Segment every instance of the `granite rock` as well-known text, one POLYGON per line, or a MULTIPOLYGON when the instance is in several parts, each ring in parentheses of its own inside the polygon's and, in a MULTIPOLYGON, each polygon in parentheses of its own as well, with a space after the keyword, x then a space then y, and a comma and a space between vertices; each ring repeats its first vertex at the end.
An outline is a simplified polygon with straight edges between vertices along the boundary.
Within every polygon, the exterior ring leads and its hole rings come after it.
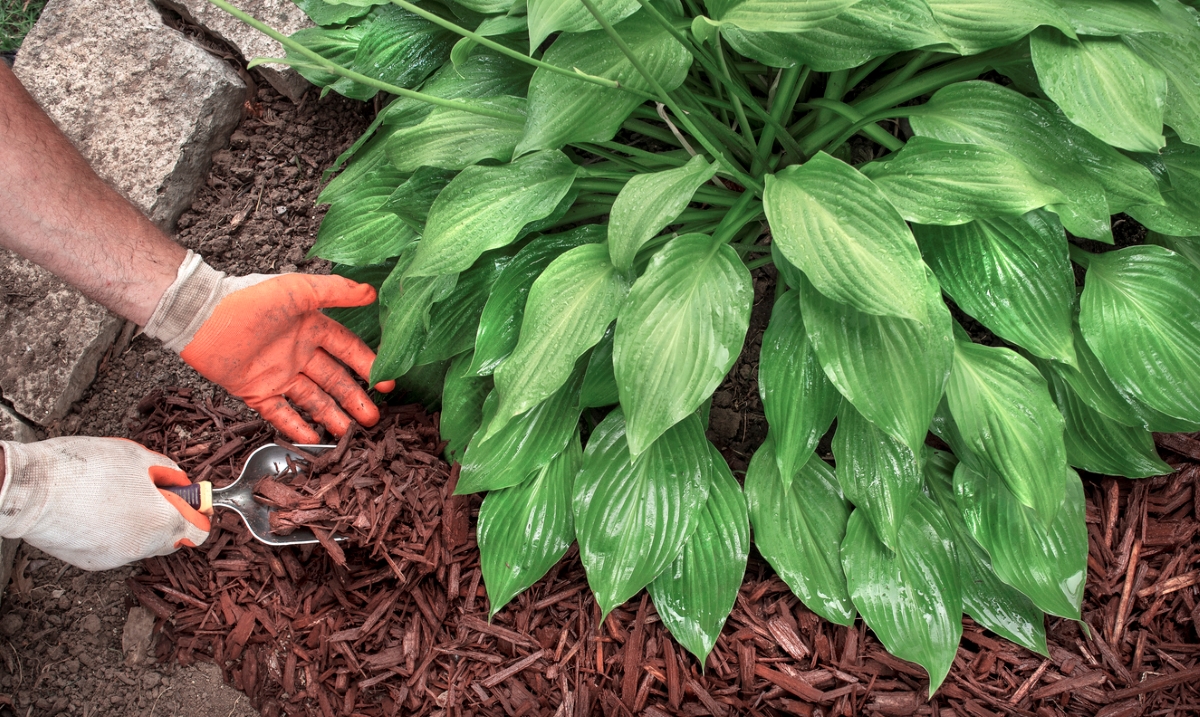
POLYGON ((0 395, 21 416, 43 426, 66 415, 72 403, 80 399, 95 376, 99 362, 116 337, 123 321, 61 282, 47 271, 9 252, 0 250, 0 276, 4 277, 5 294, 0 297, 0 395))
POLYGON ((246 89, 236 71, 164 24, 159 10, 148 0, 50 0, 39 20, 23 43, 13 71, 99 174, 164 229, 169 231, 207 177, 212 153, 226 143, 240 117, 246 89))
MULTIPOLYGON (((257 57, 283 57, 286 52, 280 43, 243 23, 205 0, 157 0, 232 47, 248 61, 257 57)), ((316 26, 292 0, 233 0, 233 5, 285 35, 290 35, 302 29, 316 26)), ((297 102, 312 85, 295 71, 281 64, 264 64, 257 67, 262 76, 280 93, 297 102)))
POLYGON ((20 416, 3 404, 0 404, 0 441, 13 441, 21 443, 29 443, 37 440, 34 428, 30 425, 20 416))

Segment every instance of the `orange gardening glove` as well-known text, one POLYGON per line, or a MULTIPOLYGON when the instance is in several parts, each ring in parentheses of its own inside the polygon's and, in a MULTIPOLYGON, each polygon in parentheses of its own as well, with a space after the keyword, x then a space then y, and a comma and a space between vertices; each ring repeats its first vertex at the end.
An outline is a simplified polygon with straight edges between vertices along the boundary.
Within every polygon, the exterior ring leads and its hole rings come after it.
POLYGON ((0 441, 4 464, 4 480, 0 490, 0 536, 20 539, 75 566, 89 570, 111 569, 146 557, 168 554, 183 546, 194 547, 206 541, 210 530, 210 520, 189 506, 182 498, 159 488, 189 485, 189 480, 173 461, 132 441, 114 438, 66 437, 26 444, 0 441))
MULTIPOLYGON (((345 366, 367 380, 375 354, 352 332, 322 313, 323 308, 368 306, 375 298, 374 288, 342 277, 300 274, 256 275, 230 278, 206 265, 199 256, 189 251, 172 285, 166 290, 145 328, 145 333, 161 340, 201 374, 243 400, 291 440, 301 443, 316 443, 320 437, 289 404, 289 400, 338 437, 344 434, 353 420, 366 427, 379 421, 379 411, 345 366)), ((395 382, 389 381, 375 385, 379 391, 391 391, 395 382)))

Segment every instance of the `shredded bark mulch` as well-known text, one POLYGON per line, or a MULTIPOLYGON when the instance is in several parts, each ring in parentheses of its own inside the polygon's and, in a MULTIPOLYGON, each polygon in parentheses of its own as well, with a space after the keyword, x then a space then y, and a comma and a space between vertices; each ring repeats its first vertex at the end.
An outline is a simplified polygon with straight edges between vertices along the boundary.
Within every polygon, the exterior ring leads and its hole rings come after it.
MULTIPOLYGON (((965 619, 963 640, 950 675, 931 700, 924 670, 889 655, 860 621, 853 629, 831 625, 804 608, 754 552, 736 605, 704 669, 669 637, 645 593, 613 612, 602 625, 574 547, 548 575, 489 621, 473 528, 480 500, 451 496, 457 472, 441 460, 436 420, 417 406, 391 407, 378 427, 356 433, 267 491, 296 524, 313 524, 297 510, 321 511, 316 523, 324 544, 275 550, 255 542, 235 515, 219 512, 206 545, 145 562, 146 573, 127 581, 136 600, 157 616, 159 660, 213 661, 265 716, 520 715, 784 715, 1087 716, 1182 715, 1200 712, 1200 641, 1196 636, 1200 469, 1194 436, 1157 436, 1165 457, 1179 464, 1174 474, 1144 481, 1086 478, 1090 569, 1081 624, 1050 618, 1048 659, 1006 642, 965 619), (343 543, 328 540, 329 532, 349 536, 343 543)), ((189 475, 223 484, 236 475, 249 452, 272 437, 262 422, 230 423, 234 416, 184 389, 153 393, 139 406, 148 416, 136 439, 177 459, 189 475)))

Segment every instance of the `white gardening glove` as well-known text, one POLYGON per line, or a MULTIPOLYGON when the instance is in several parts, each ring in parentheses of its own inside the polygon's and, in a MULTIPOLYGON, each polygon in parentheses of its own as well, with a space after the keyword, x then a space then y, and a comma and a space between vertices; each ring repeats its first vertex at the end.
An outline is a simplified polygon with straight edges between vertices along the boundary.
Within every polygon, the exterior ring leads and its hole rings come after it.
POLYGON ((146 557, 169 554, 182 546, 194 547, 208 539, 210 519, 189 507, 183 499, 157 487, 189 485, 187 477, 171 459, 122 438, 64 437, 28 444, 0 442, 4 455, 4 480, 0 492, 0 536, 20 539, 62 560, 86 570, 111 569, 146 557))

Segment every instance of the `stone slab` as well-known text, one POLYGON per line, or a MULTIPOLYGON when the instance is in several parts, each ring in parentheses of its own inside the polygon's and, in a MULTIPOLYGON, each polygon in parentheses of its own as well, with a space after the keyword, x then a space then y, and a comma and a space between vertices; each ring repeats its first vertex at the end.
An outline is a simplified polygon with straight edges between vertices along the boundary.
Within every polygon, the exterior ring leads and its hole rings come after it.
MULTIPOLYGON (((158 0, 159 2, 233 47, 248 61, 257 57, 283 57, 286 51, 280 43, 243 23, 206 0, 158 0)), ((285 35, 291 35, 297 31, 316 26, 292 0, 233 0, 233 5, 285 35)), ((280 64, 264 64, 256 68, 275 89, 295 102, 299 102, 301 97, 312 85, 292 69, 280 64)))
POLYGON ((23 418, 4 405, 0 403, 0 441, 13 441, 23 443, 33 442, 37 440, 34 430, 23 418))
POLYGON ((39 20, 22 44, 14 69, 19 79, 84 155, 97 173, 143 210, 159 226, 169 231, 206 179, 213 152, 225 144, 241 116, 245 86, 234 70, 163 23, 159 10, 148 0, 49 0, 39 20))
POLYGON ((66 415, 73 403, 79 399, 95 377, 98 364, 123 324, 122 320, 67 286, 45 270, 9 252, 0 250, 0 274, 3 278, 4 293, 0 297, 0 395, 20 416, 43 426, 66 415))

